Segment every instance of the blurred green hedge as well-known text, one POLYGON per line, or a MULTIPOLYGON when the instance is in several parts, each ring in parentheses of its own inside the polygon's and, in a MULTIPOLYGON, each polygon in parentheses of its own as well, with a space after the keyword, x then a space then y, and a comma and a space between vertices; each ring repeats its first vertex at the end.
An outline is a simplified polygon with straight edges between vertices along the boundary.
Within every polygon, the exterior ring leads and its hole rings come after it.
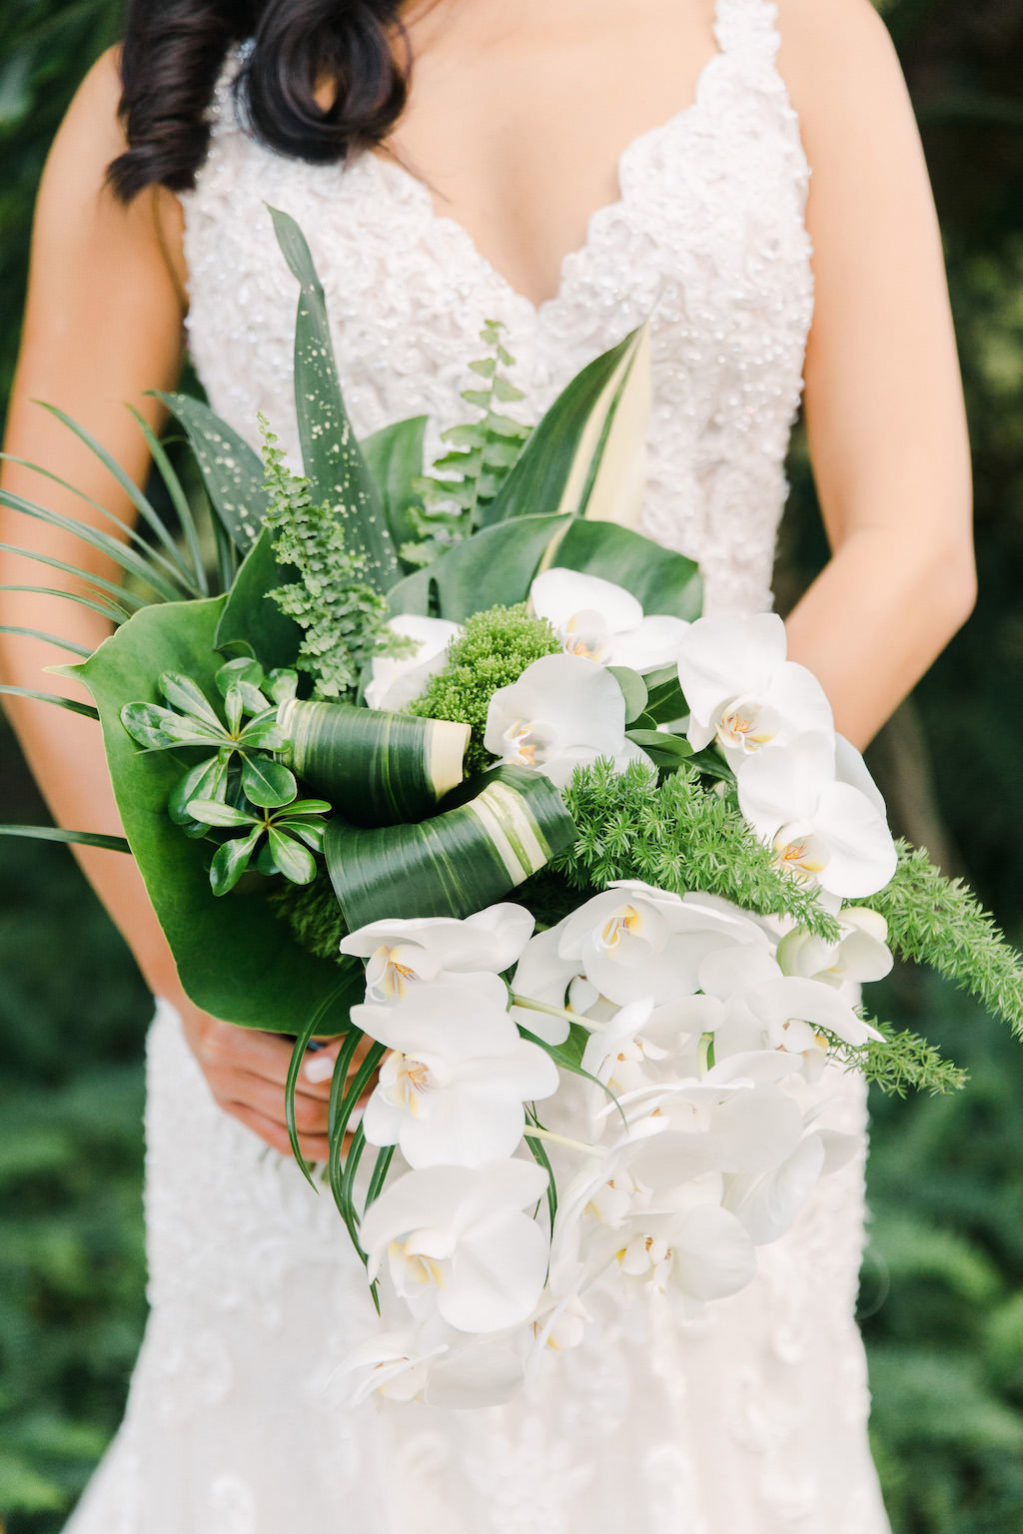
MULTIPOLYGON (((12 1534, 55 1534, 119 1419, 145 1311, 141 1218, 141 1052, 150 1003, 123 946, 63 848, 6 842, 0 844, 0 1522, 12 1534)), ((910 81, 941 214, 974 448, 981 596, 976 615, 879 741, 872 764, 889 797, 895 821, 953 870, 967 872, 1017 941, 1023 938, 1021 827, 1023 816, 1023 603, 1023 164, 1023 0, 891 0, 882 7, 910 81)), ((875 1396, 873 1439, 896 1534, 1004 1534, 1023 1525, 1023 1160, 1017 1100, 1023 1093, 1023 1062, 1018 1045, 954 993, 922 976, 901 971, 874 1000, 878 1010, 920 1026, 973 1071, 968 1091, 954 1100, 875 1101, 870 1193, 874 1216, 860 1299, 875 1396)), ((45 152, 84 65, 116 36, 121 5, 110 0, 0 0, 0 315, 0 400, 10 384, 26 270, 31 204, 45 152)), ((797 431, 789 467, 793 490, 782 539, 781 600, 801 590, 826 556, 804 443, 797 431)), ((4 819, 34 821, 45 816, 7 730, 0 726, 4 819)))

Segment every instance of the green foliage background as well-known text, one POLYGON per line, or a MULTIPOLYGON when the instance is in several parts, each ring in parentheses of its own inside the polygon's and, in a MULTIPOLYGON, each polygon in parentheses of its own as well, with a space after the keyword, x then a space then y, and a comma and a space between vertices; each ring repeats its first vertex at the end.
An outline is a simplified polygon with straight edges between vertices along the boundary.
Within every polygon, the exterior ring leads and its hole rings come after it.
MULTIPOLYGON (((128 956, 65 849, 5 841, 0 848, 0 1519, 11 1534, 55 1534, 119 1419, 145 1313, 141 1215, 142 1042, 150 1004, 128 956)), ((1023 939, 1021 825, 1023 818, 1023 611, 1018 594, 1023 566, 1023 50, 1023 0, 888 0, 882 7, 910 82, 942 221, 974 446, 981 598, 975 616, 881 738, 872 756, 899 829, 927 846, 949 871, 966 872, 1016 941, 1023 939)), ((861 1314, 872 1364, 875 1449, 896 1534, 999 1534, 1023 1524, 1023 1155, 1018 1099, 1023 1095, 1023 1058, 1017 1045, 957 995, 919 975, 901 971, 874 1001, 876 1010, 920 1027, 973 1071, 970 1087, 956 1100, 875 1101, 870 1193, 874 1216, 863 1275, 861 1314)), ((121 6, 114 0, 0 0, 0 400, 8 390, 24 288, 31 206, 44 155, 84 64, 116 36, 121 6)), ((801 590, 825 556, 805 446, 797 431, 789 464, 793 491, 784 533, 779 587, 783 604, 801 590)), ((44 813, 8 731, 0 728, 2 819, 35 821, 44 813)))

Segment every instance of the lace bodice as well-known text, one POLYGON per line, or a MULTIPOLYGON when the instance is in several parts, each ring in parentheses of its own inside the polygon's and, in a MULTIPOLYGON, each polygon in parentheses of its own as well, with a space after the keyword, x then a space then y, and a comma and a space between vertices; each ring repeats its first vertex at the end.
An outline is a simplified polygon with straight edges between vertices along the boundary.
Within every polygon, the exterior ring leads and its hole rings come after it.
POLYGON ((296 289, 275 242, 265 202, 293 214, 307 235, 326 292, 344 394, 358 436, 405 416, 429 413, 433 434, 466 416, 460 397, 485 319, 504 322, 525 418, 536 419, 582 366, 651 316, 654 402, 648 451, 649 485, 640 530, 698 560, 705 573, 709 610, 752 610, 768 606, 775 539, 786 492, 784 457, 800 396, 804 348, 812 310, 811 248, 803 217, 809 173, 794 112, 777 69, 776 7, 765 0, 718 0, 715 34, 718 47, 699 78, 695 101, 624 149, 619 166, 620 197, 593 214, 585 244, 565 258, 557 295, 538 306, 508 286, 458 223, 435 212, 429 189, 397 164, 367 152, 346 167, 312 165, 275 155, 247 134, 226 71, 218 89, 210 157, 185 205, 192 353, 214 408, 242 434, 255 441, 257 411, 264 411, 287 447, 297 444, 290 380, 296 289))
MULTIPOLYGON (((860 1136, 860 1156, 822 1183, 792 1231, 760 1252, 758 1278, 688 1323, 667 1307, 595 1303, 599 1320, 576 1351, 551 1356, 525 1396, 506 1407, 462 1414, 380 1400, 347 1405, 346 1360, 375 1324, 363 1273, 326 1193, 316 1198, 297 1170, 215 1106, 171 1009, 163 1005, 150 1037, 147 1186, 151 1316, 122 1431, 67 1534, 267 1534, 295 1526, 376 1534, 607 1534, 634 1525, 688 1534, 883 1534, 887 1527, 866 1442, 866 1365, 852 1313, 863 1233, 863 1082, 829 1069, 818 1087, 821 1123, 860 1136)), ((464 416, 460 397, 485 319, 504 321, 529 412, 536 418, 577 370, 651 314, 654 399, 644 531, 701 561, 712 608, 755 609, 768 605, 774 540, 786 490, 783 463, 798 396, 813 294, 804 211, 808 174, 795 115, 776 67, 776 6, 768 0, 717 0, 717 53, 703 71, 694 103, 632 143, 620 158, 620 198, 594 215, 585 245, 565 259, 557 296, 538 307, 509 287, 455 221, 435 215, 428 190, 395 165, 366 154, 343 170, 282 159, 255 144, 236 115, 225 71, 209 159, 185 205, 192 351, 214 408, 252 440, 260 409, 292 450, 297 439, 289 388, 296 289, 274 240, 265 201, 292 213, 306 232, 326 291, 344 392, 359 435, 407 415, 430 413, 434 433, 464 416)))

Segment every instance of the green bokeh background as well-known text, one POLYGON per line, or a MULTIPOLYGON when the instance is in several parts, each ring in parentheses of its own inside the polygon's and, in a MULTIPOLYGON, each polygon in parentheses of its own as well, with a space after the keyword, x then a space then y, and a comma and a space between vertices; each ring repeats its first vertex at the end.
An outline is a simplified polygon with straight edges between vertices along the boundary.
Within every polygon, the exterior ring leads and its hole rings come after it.
MULTIPOLYGON (((0 842, 0 1526, 13 1534, 55 1534, 119 1420, 145 1313, 141 1208, 142 1043, 150 1004, 130 959, 64 848, 0 842)), ((941 216, 974 448, 981 596, 976 614, 876 745, 871 759, 898 828, 926 845, 948 871, 967 873, 1015 941, 1023 940, 1023 603, 1023 96, 1023 0, 890 0, 882 7, 910 82, 941 216)), ((877 1009, 921 1028, 972 1069, 970 1088, 955 1100, 875 1101, 870 1186, 873 1219, 860 1296, 874 1391, 873 1441, 896 1534, 1006 1534, 1023 1522, 1023 1052, 956 992, 902 970, 873 999, 877 1009)), ((114 0, 0 0, 0 400, 8 391, 24 285, 31 204, 46 149, 84 66, 116 36, 121 6, 114 0)), ((780 606, 792 601, 826 557, 805 449, 797 430, 789 463, 793 492, 781 543, 780 606)), ((0 820, 39 821, 44 813, 8 731, 0 725, 0 820)))

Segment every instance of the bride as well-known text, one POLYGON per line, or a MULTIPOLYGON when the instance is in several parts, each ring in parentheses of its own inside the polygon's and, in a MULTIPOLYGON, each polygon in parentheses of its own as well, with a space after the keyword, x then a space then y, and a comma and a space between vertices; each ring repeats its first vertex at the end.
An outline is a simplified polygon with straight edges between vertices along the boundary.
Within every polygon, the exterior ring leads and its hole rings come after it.
MULTIPOLYGON (((262 409, 286 443, 296 439, 289 389, 294 288, 276 249, 264 202, 299 219, 325 282, 345 396, 359 435, 414 412, 451 423, 483 320, 501 320, 534 418, 584 363, 652 315, 654 407, 643 531, 701 561, 711 611, 766 608, 789 434, 803 388, 815 478, 834 555, 788 619, 790 653, 822 678, 843 733, 863 746, 964 619, 973 601, 969 453, 939 235, 919 139, 893 47, 869 0, 179 0, 132 0, 122 52, 102 58, 87 77, 57 138, 40 191, 22 356, 11 406, 8 448, 128 516, 123 492, 32 399, 53 401, 91 429, 136 479, 146 474, 144 444, 121 401, 160 421, 150 390, 175 386, 186 339, 214 408, 252 439, 262 409)), ((867 1386, 853 1309, 863 1233, 863 1158, 823 1184, 796 1227, 770 1248, 751 1287, 685 1324, 653 1303, 601 1309, 588 1337, 510 1406, 460 1414, 382 1400, 350 1406, 344 1365, 369 1322, 364 1280, 328 1200, 314 1197, 288 1154, 283 1091, 290 1044, 202 1016, 183 994, 135 868, 105 851, 79 855, 159 1001, 149 1042, 148 1193, 151 1316, 123 1427, 69 1527, 76 1534, 268 1534, 286 1528, 571 1534, 637 1525, 693 1534, 880 1534, 887 1526, 866 1441, 867 1386)), ((60 822, 115 832, 118 826, 97 735, 27 701, 10 706, 27 755, 60 822)), ((311 1055, 298 1097, 304 1154, 324 1159, 329 1067, 311 1055)), ((866 1137, 862 1084, 830 1071, 818 1089, 824 1121, 866 1137)), ((0 537, 65 562, 87 557, 59 532, 5 515, 0 537)), ((37 641, 6 637, 0 655, 8 679, 32 688, 52 654, 37 641)), ((71 632, 52 597, 7 595, 7 623, 71 632)), ((90 647, 103 638, 102 621, 77 606, 73 638, 90 647)), ((0 582, 37 584, 36 567, 4 555, 0 582)), ((8 461, 5 486, 39 495, 37 479, 8 461)), ((83 502, 48 483, 52 506, 88 519, 83 502)))

